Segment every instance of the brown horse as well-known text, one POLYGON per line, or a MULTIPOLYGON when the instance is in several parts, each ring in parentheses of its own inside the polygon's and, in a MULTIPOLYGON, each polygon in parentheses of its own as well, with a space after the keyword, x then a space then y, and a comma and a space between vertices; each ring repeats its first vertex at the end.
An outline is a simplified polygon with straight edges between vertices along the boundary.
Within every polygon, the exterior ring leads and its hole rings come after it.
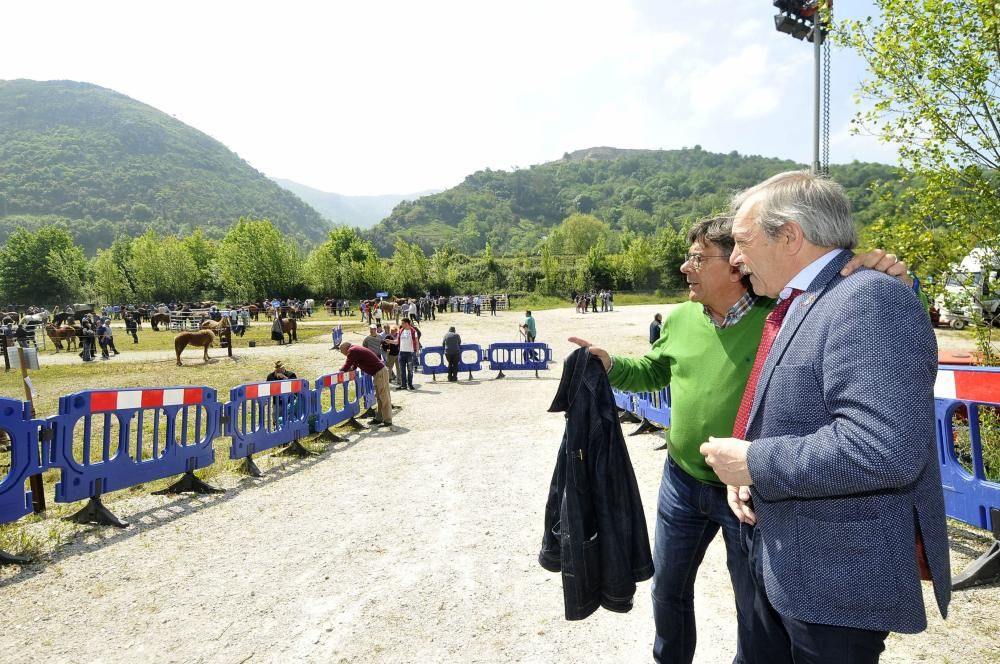
POLYGON ((52 324, 46 324, 45 329, 46 333, 53 342, 58 353, 62 348, 62 341, 66 341, 67 345, 67 350, 75 350, 77 347, 77 332, 75 328, 71 326, 63 326, 57 327, 52 324))
POLYGON ((164 325, 165 329, 169 329, 170 319, 170 315, 165 313, 155 313, 150 317, 150 321, 153 331, 159 331, 159 325, 164 325))
POLYGON ((208 349, 212 346, 215 338, 215 333, 210 330, 193 331, 181 332, 175 336, 174 344, 177 361, 177 366, 183 366, 180 357, 182 352, 188 345, 204 347, 204 360, 207 364, 209 361, 208 349))
POLYGON ((200 329, 205 330, 205 329, 212 330, 217 335, 221 335, 223 328, 230 328, 231 326, 229 317, 224 317, 218 321, 207 319, 203 320, 200 325, 200 329))
POLYGON ((284 334, 288 334, 288 342, 290 345, 293 341, 297 341, 297 321, 292 318, 282 318, 281 321, 283 334, 278 344, 284 344, 284 334))

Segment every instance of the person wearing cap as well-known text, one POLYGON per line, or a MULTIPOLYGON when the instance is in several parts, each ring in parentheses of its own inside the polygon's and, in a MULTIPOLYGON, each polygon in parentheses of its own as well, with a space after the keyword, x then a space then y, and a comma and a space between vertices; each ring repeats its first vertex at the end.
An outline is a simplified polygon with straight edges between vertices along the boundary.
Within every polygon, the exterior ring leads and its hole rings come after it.
POLYGON ((268 374, 265 380, 268 381, 278 381, 292 379, 296 379, 297 375, 292 371, 286 368, 282 360, 275 361, 274 370, 268 374))
POLYGON ((392 422, 392 407, 389 386, 389 371, 376 353, 361 345, 353 345, 349 342, 345 341, 340 344, 339 349, 346 357, 346 361, 339 371, 343 372, 358 369, 373 377, 374 381, 378 411, 378 416, 373 419, 373 424, 383 426, 390 426, 392 422))
POLYGON ((444 336, 442 344, 444 348, 444 353, 448 367, 448 376, 447 380, 450 382, 458 382, 458 371, 461 355, 461 337, 456 331, 455 326, 450 326, 448 331, 444 336))

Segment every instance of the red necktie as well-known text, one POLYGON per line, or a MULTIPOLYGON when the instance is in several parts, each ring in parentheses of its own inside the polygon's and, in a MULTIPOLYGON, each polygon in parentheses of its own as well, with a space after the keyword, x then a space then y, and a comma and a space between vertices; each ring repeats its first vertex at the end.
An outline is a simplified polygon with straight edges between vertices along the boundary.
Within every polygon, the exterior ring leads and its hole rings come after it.
POLYGON ((791 294, 785 299, 779 302, 766 318, 761 339, 756 356, 742 399, 737 415, 733 430, 733 437, 740 439, 745 438, 750 413, 754 400, 757 385, 762 369, 772 345, 780 330, 782 322, 793 300, 804 291, 797 289, 792 289, 791 294))

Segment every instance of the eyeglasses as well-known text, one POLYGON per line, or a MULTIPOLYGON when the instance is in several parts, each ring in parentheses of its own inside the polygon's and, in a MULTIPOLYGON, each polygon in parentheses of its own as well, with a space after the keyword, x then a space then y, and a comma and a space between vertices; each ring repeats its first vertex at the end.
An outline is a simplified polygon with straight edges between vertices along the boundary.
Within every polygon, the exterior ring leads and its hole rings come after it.
POLYGON ((728 259, 730 255, 714 255, 692 254, 687 254, 684 262, 690 264, 694 270, 698 271, 702 269, 704 261, 707 259, 718 258, 723 258, 728 259))

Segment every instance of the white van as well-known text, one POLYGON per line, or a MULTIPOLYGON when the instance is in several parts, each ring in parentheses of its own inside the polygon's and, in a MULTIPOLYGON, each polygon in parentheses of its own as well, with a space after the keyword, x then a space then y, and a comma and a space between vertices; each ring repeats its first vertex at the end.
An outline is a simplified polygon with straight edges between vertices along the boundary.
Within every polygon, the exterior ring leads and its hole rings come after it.
POLYGON ((970 323, 979 318, 995 325, 1000 325, 1000 284, 997 280, 1000 275, 1000 257, 990 249, 976 248, 956 267, 946 277, 944 292, 935 298, 935 307, 939 313, 939 324, 948 325, 954 329, 963 329, 970 323))

